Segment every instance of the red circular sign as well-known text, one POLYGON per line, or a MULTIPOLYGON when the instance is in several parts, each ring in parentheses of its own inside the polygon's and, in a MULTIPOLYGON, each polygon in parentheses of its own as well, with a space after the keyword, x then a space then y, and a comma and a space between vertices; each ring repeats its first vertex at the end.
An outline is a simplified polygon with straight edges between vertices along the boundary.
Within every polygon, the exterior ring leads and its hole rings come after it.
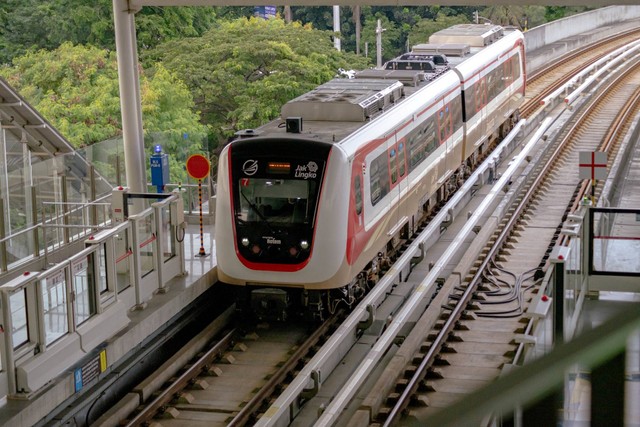
POLYGON ((187 159, 186 166, 187 171, 190 176, 195 179, 203 179, 209 175, 210 171, 210 163, 206 156, 199 154, 194 154, 187 159))

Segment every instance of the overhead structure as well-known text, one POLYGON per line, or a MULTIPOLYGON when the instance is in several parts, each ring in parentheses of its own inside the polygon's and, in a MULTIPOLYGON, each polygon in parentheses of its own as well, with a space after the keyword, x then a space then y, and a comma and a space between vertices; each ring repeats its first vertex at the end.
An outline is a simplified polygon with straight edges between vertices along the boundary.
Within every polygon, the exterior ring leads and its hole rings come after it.
MULTIPOLYGON (((343 0, 338 2, 331 0, 280 0, 277 5, 292 6, 332 6, 338 3, 342 6, 368 5, 381 6, 420 6, 437 4, 443 6, 463 6, 494 5, 517 5, 524 6, 531 5, 532 1, 520 0, 494 0, 490 2, 474 0, 439 0, 438 2, 422 0, 405 0, 401 1, 395 0, 343 0)), ((131 8, 139 8, 143 6, 253 6, 274 5, 273 0, 129 0, 128 2, 131 8)), ((535 3, 536 5, 553 6, 592 6, 596 7, 614 5, 636 5, 638 1, 626 0, 543 0, 535 3)))
POLYGON ((73 153, 74 147, 32 107, 4 80, 0 78, 0 123, 6 131, 13 134, 17 140, 26 144, 32 153, 44 158, 48 158, 58 154, 73 153))

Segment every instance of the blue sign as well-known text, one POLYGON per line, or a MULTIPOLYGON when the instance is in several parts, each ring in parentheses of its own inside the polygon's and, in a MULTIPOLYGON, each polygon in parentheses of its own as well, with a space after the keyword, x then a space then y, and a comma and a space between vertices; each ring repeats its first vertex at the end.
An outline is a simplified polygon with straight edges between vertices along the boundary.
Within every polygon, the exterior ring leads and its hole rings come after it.
POLYGON ((81 368, 77 368, 74 372, 74 374, 75 392, 77 392, 81 390, 83 386, 82 374, 82 370, 81 368))
POLYGON ((169 183, 169 170, 168 155, 163 153, 164 154, 154 154, 150 156, 151 180, 151 184, 158 187, 158 192, 162 192, 162 187, 169 183))

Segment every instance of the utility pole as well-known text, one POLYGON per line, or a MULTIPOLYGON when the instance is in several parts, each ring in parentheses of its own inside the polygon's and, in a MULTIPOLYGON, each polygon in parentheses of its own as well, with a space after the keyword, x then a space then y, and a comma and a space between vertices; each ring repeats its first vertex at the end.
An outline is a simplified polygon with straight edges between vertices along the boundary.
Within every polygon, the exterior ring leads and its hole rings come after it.
POLYGON ((377 59, 377 68, 381 68, 382 66, 382 32, 386 31, 381 26, 381 20, 379 19, 377 20, 376 35, 377 59))
POLYGON ((333 9, 333 19, 334 41, 334 46, 339 52, 341 49, 341 40, 339 36, 340 32, 340 6, 334 4, 333 9))

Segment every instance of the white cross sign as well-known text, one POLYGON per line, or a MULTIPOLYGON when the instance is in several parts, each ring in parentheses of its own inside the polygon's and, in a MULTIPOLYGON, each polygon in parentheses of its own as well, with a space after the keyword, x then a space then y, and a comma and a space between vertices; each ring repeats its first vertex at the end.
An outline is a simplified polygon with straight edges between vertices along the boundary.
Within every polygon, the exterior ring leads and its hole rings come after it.
POLYGON ((595 180, 606 179, 607 175, 607 156, 606 152, 599 152, 579 152, 579 179, 588 179, 595 180))

